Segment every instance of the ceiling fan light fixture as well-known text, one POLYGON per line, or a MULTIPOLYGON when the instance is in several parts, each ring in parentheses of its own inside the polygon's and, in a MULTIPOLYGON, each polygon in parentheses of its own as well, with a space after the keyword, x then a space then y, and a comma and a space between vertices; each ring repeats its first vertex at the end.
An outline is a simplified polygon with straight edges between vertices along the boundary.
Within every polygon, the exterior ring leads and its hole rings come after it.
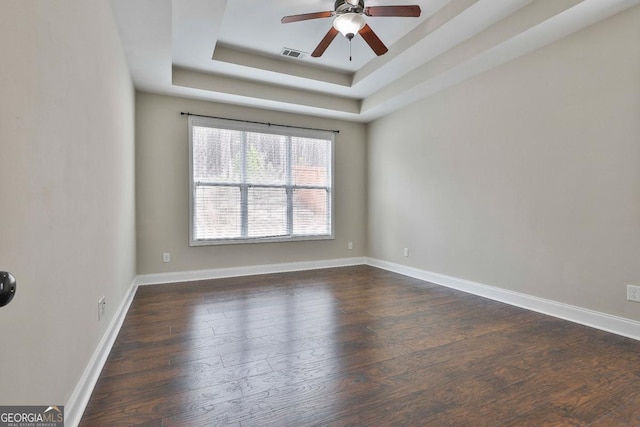
POLYGON ((333 23, 333 27, 342 34, 345 38, 352 39, 366 24, 366 20, 362 15, 355 13, 346 13, 340 15, 336 17, 333 23))

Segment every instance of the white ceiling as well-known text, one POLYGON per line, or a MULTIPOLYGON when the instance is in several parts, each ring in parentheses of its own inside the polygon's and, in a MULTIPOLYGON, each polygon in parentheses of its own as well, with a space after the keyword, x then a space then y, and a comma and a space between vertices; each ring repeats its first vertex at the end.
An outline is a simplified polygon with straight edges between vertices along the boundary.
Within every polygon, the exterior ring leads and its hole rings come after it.
POLYGON ((339 34, 321 58, 292 59, 281 56, 283 47, 308 53, 313 51, 332 25, 332 17, 281 25, 280 19, 286 15, 333 10, 334 0, 137 0, 111 0, 134 84, 140 90, 283 111, 368 122, 543 46, 637 4, 639 0, 366 0, 366 6, 416 4, 422 8, 421 18, 367 17, 367 22, 389 48, 388 54, 377 57, 358 35, 351 44, 353 61, 349 61, 349 42, 339 34))

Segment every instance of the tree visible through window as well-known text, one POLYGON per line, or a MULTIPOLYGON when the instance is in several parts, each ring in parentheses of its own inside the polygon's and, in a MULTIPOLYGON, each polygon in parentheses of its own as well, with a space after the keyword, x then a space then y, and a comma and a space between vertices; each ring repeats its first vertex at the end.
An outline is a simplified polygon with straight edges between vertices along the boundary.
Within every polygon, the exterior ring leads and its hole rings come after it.
POLYGON ((191 245, 268 241, 332 238, 332 162, 333 132, 298 130, 264 125, 248 124, 197 117, 189 117, 190 141, 191 245))

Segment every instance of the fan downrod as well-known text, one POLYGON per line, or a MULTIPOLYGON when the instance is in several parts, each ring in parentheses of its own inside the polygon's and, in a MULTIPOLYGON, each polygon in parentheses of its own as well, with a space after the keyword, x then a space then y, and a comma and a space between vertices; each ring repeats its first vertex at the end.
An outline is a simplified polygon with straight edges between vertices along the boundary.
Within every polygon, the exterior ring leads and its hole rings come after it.
POLYGON ((334 9, 337 14, 349 13, 353 13, 362 14, 364 10, 364 0, 336 0, 335 2, 334 9))

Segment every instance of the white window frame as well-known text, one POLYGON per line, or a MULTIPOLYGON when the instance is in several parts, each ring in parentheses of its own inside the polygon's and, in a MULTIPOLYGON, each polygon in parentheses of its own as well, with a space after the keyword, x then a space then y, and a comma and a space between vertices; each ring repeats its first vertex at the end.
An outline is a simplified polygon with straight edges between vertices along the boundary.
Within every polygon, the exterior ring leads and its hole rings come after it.
MULTIPOLYGON (((334 181, 335 133, 331 131, 289 127, 198 116, 189 116, 188 123, 189 135, 189 246, 198 246, 279 242, 318 240, 330 240, 335 238, 334 229, 334 181), (253 187, 274 188, 287 188, 287 223, 288 235, 272 237, 251 237, 208 239, 196 239, 194 226, 195 218, 195 193, 197 186, 203 184, 195 183, 193 169, 194 154, 193 147, 193 126, 198 126, 225 129, 246 132, 255 132, 286 136, 289 144, 287 152, 288 182, 284 185, 247 185, 243 176, 243 183, 224 183, 225 186, 240 186, 244 198, 249 188, 253 187), (328 186, 298 185, 292 185, 291 162, 291 137, 297 137, 330 140, 329 181, 328 186), (328 193, 327 201, 329 214, 328 221, 329 233, 320 235, 294 235, 292 230, 293 218, 292 198, 294 189, 326 189, 328 193)), ((242 233, 246 235, 247 219, 246 212, 242 212, 243 229, 242 233)), ((244 210, 248 208, 246 203, 241 205, 244 210)))

